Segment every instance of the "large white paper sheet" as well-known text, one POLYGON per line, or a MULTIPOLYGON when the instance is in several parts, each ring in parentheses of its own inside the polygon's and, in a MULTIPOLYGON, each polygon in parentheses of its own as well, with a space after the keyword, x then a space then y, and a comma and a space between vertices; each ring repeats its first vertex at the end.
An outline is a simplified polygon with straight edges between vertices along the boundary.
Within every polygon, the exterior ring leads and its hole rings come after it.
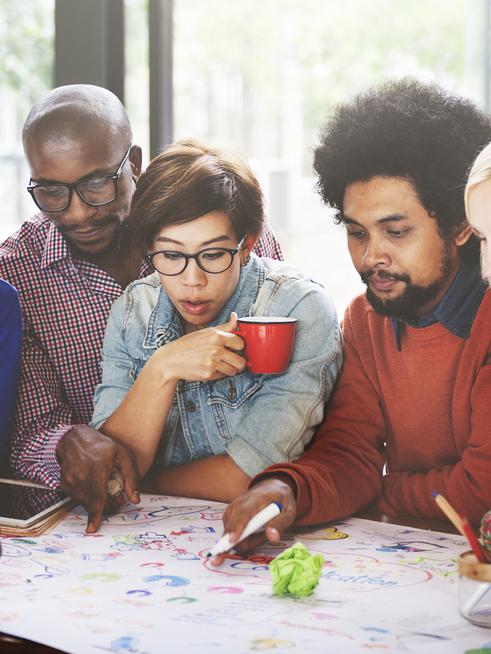
POLYGON ((468 624, 458 613, 456 556, 468 547, 461 537, 351 518, 326 528, 294 535, 284 546, 300 540, 313 552, 322 552, 326 561, 319 585, 311 598, 297 599, 273 597, 268 563, 282 548, 265 547, 246 560, 232 554, 221 568, 212 567, 205 554, 221 534, 223 505, 199 500, 143 495, 141 506, 125 505, 121 513, 106 519, 98 535, 85 535, 86 514, 77 508, 48 535, 35 538, 3 538, 0 562, 0 630, 46 644, 74 654, 100 654, 106 652, 149 654, 168 652, 206 654, 248 654, 252 652, 340 654, 354 652, 394 652, 450 654, 491 645, 491 632, 468 624))

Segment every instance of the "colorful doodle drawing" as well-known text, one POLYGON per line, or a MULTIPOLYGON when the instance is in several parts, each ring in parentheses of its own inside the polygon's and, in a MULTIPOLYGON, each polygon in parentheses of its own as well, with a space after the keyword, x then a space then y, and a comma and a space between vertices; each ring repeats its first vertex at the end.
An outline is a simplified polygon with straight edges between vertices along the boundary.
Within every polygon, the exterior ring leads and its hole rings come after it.
POLYGON ((222 511, 212 510, 205 510, 200 513, 200 518, 204 520, 211 520, 216 521, 220 520, 221 521, 223 514, 223 509, 222 511))
POLYGON ((5 539, 2 539, 2 549, 1 553, 3 558, 26 557, 31 556, 31 550, 24 546, 17 545, 5 539))
POLYGON ((228 586, 212 586, 207 589, 207 591, 213 593, 228 594, 232 594, 243 593, 244 589, 240 587, 228 586))
POLYGON ((199 560, 198 556, 192 552, 190 552, 184 547, 180 547, 172 540, 167 535, 154 532, 147 532, 142 534, 131 534, 119 535, 114 537, 115 543, 110 547, 116 549, 119 553, 127 551, 147 551, 154 550, 171 552, 171 556, 179 560, 199 560))
POLYGON ((198 601, 198 599, 193 597, 183 596, 178 597, 167 598, 169 599, 165 600, 169 603, 189 604, 198 601))
POLYGON ((349 534, 340 531, 335 527, 327 527, 327 528, 311 533, 306 533, 301 535, 301 540, 328 540, 326 541, 335 540, 339 540, 349 538, 349 534))
POLYGON ((119 574, 111 573, 92 573, 79 577, 79 581, 83 582, 100 583, 109 583, 118 581, 123 577, 119 574))
POLYGON ((433 634, 429 633, 414 633, 410 633, 397 636, 398 642, 407 647, 419 646, 424 645, 430 645, 436 642, 446 641, 450 639, 442 635, 433 634))
POLYGON ((176 587, 181 586, 188 585, 191 583, 189 579, 177 576, 171 575, 153 575, 146 577, 142 580, 146 583, 151 583, 162 582, 166 586, 176 587))
POLYGON ((281 648, 282 649, 287 649, 294 648, 296 644, 292 641, 279 639, 264 638, 266 639, 258 639, 251 641, 249 649, 253 651, 270 651, 281 648))
POLYGON ((354 519, 299 536, 312 552, 322 552, 325 562, 320 582, 312 596, 298 600, 272 597, 269 563, 291 540, 277 547, 268 545, 250 557, 242 557, 230 552, 220 568, 212 566, 206 555, 222 528, 222 507, 194 500, 142 496, 141 507, 126 506, 127 515, 110 517, 97 536, 85 536, 83 515, 70 514, 47 538, 3 539, 4 550, 0 562, 0 598, 5 604, 0 619, 0 629, 42 642, 49 632, 50 644, 72 654, 96 654, 100 652, 151 654, 175 650, 189 654, 230 654, 234 652, 306 652, 310 654, 380 652, 459 654, 483 640, 482 631, 466 623, 457 612, 456 559, 463 546, 459 536, 437 534, 354 519), (55 615, 60 630, 46 630, 55 615))
POLYGON ((180 529, 179 531, 171 531, 170 534, 172 536, 178 536, 186 534, 201 534, 216 533, 215 529, 209 526, 205 527, 201 526, 190 525, 180 529))
MULTIPOLYGON (((432 576, 430 572, 401 563, 385 562, 377 558, 365 555, 346 553, 325 554, 327 557, 321 579, 327 580, 331 586, 333 593, 351 593, 370 592, 410 586, 428 581, 432 576)), ((220 574, 231 576, 241 576, 254 577, 266 584, 270 583, 269 563, 270 559, 257 560, 257 557, 244 558, 234 554, 229 554, 220 568, 216 568, 207 559, 203 563, 208 569, 220 574)))
POLYGON ((82 560, 93 561, 110 561, 116 558, 121 556, 121 552, 113 552, 93 553, 89 553, 83 552, 80 557, 82 560))
POLYGON ((418 552, 441 551, 446 549, 445 546, 432 542, 415 540, 413 541, 399 542, 377 547, 377 551, 386 552, 395 552, 399 551, 406 552, 418 552))
POLYGON ((142 654, 139 645, 139 638, 131 635, 126 635, 118 638, 112 641, 109 648, 103 648, 111 652, 119 653, 142 654))
MULTIPOLYGON (((103 521, 105 525, 114 526, 119 526, 133 524, 149 524, 155 522, 159 522, 182 516, 204 516, 210 507, 209 505, 168 506, 164 505, 147 507, 148 506, 135 506, 131 504, 124 504, 117 514, 106 516, 103 521)), ((204 518, 207 519, 217 519, 215 518, 204 518)), ((221 518, 222 512, 219 513, 221 518)))
POLYGON ((252 555, 248 557, 244 557, 233 553, 228 553, 225 558, 224 563, 219 567, 214 566, 206 555, 209 550, 207 549, 199 553, 203 564, 207 569, 215 573, 230 576, 245 576, 257 578, 266 583, 270 583, 269 568, 269 563, 273 560, 274 556, 262 555, 252 555))
POLYGON ((414 558, 405 558, 405 564, 411 566, 416 566, 421 567, 430 572, 435 576, 439 576, 449 579, 450 583, 456 582, 458 577, 457 565, 457 558, 453 557, 442 559, 431 557, 421 556, 417 556, 414 558))

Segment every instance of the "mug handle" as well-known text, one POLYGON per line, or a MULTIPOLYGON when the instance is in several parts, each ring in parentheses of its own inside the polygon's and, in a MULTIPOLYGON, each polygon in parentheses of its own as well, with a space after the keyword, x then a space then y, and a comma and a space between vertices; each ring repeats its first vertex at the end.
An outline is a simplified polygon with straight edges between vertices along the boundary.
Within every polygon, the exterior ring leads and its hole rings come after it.
MULTIPOLYGON (((240 332, 239 330, 231 330, 230 334, 231 333, 232 333, 241 337, 244 342, 244 347, 242 350, 243 354, 244 353, 245 343, 245 336, 244 332, 240 332)), ((246 358, 246 366, 249 367, 250 367, 249 361, 246 358)))

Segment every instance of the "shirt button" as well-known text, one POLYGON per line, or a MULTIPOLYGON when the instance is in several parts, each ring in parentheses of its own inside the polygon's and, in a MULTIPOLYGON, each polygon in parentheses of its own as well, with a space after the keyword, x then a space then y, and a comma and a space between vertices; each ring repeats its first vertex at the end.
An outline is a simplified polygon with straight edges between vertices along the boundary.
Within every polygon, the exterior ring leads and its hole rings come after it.
POLYGON ((228 392, 228 398, 229 400, 233 400, 236 399, 237 395, 237 391, 235 387, 231 386, 228 392))
POLYGON ((188 412, 195 412, 196 408, 196 406, 194 402, 190 400, 186 402, 185 406, 188 412))

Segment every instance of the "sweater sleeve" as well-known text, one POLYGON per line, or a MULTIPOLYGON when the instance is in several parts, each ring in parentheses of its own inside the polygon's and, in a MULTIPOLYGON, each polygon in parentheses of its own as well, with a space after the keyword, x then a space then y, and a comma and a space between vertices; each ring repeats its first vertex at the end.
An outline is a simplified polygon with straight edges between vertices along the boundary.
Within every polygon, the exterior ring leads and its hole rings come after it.
POLYGON ((297 524, 312 524, 341 518, 360 510, 374 500, 381 492, 382 472, 385 460, 385 420, 378 394, 366 373, 358 354, 348 313, 343 324, 344 340, 344 359, 343 370, 327 408, 325 417, 310 446, 295 463, 272 466, 253 479, 253 484, 266 477, 280 474, 289 476, 296 488, 297 504, 297 524))
MULTIPOLYGON (((491 506, 491 356, 489 352, 486 362, 478 369, 470 395, 470 436, 457 463, 420 473, 402 472, 390 473, 384 477, 382 492, 377 509, 390 515, 398 514, 419 515, 429 517, 442 518, 441 511, 432 498, 432 490, 438 491, 446 498, 459 514, 464 515, 474 524, 478 524, 482 516, 491 506)), ((468 398, 462 398, 463 403, 468 398)))

